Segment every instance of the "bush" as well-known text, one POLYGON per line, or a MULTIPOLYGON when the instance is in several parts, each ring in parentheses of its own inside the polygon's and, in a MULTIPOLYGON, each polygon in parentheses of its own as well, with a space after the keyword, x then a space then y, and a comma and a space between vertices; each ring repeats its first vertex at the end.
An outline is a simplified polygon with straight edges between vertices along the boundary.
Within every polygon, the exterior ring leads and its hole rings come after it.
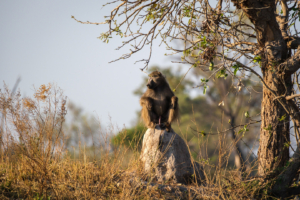
POLYGON ((117 146, 121 145, 128 147, 132 149, 141 149, 143 136, 147 128, 141 124, 138 124, 138 125, 132 128, 123 130, 113 137, 112 137, 111 141, 112 145, 117 146))

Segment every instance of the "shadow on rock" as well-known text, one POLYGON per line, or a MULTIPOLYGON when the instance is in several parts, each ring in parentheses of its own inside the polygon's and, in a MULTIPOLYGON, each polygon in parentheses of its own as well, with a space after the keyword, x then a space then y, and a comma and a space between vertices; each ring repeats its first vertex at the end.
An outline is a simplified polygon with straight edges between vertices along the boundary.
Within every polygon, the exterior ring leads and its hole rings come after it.
POLYGON ((140 158, 143 163, 145 173, 154 178, 159 182, 165 183, 166 182, 173 182, 177 183, 188 184, 196 181, 199 185, 204 183, 205 177, 203 171, 203 167, 198 163, 192 162, 190 154, 187 146, 184 140, 176 133, 172 130, 168 132, 162 129, 161 130, 158 126, 154 129, 149 128, 144 135, 141 154, 140 158))

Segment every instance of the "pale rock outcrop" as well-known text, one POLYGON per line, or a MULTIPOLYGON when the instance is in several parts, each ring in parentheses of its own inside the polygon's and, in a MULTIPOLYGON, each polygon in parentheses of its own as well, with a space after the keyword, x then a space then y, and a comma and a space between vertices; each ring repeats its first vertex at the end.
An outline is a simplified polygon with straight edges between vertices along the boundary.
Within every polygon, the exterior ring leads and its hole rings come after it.
POLYGON ((202 167, 196 162, 192 162, 188 148, 186 144, 182 138, 172 130, 170 132, 160 129, 158 126, 154 129, 148 129, 144 135, 141 154, 140 158, 143 163, 144 169, 147 174, 152 174, 158 181, 162 182, 169 181, 173 181, 179 183, 187 184, 196 179, 199 184, 203 182, 205 178, 202 167))

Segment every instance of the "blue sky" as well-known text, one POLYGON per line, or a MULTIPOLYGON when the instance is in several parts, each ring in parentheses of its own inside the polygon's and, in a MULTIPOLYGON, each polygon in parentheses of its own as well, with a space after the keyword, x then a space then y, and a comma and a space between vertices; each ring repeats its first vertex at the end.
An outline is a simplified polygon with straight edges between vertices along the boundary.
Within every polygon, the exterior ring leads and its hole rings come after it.
MULTIPOLYGON (((128 49, 114 51, 122 41, 119 37, 115 37, 107 44, 96 38, 108 29, 108 25, 82 25, 71 18, 72 15, 82 21, 101 22, 105 20, 104 16, 109 14, 116 4, 101 8, 106 0, 75 1, 67 0, 62 1, 56 0, 47 1, 19 0, 12 0, 8 1, 0 0, 0 80, 12 88, 18 77, 22 77, 19 86, 22 95, 32 96, 33 92, 33 86, 38 87, 42 84, 55 83, 64 90, 66 96, 86 111, 99 116, 102 125, 107 126, 110 121, 122 128, 124 124, 129 128, 136 115, 136 111, 140 109, 138 97, 133 96, 133 90, 137 88, 146 75, 139 70, 144 64, 134 64, 135 61, 147 56, 148 51, 146 50, 131 58, 109 64, 108 62, 117 58, 128 51, 128 49)), ((172 64, 170 58, 164 56, 165 48, 154 45, 153 58, 149 65, 172 66, 178 65, 172 64)), ((4 88, 2 82, 0 88, 4 88)))

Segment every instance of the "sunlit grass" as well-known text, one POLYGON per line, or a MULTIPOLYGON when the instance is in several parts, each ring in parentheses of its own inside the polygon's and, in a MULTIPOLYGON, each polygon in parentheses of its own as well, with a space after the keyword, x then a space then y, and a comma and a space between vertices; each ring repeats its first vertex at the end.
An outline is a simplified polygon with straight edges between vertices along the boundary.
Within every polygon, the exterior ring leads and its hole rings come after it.
MULTIPOLYGON (((193 199, 206 198, 237 199, 248 198, 262 192, 265 187, 258 184, 258 179, 253 179, 251 174, 257 164, 253 163, 242 175, 237 169, 228 169, 227 166, 229 157, 235 146, 224 143, 224 135, 219 136, 220 149, 215 151, 215 159, 219 160, 220 165, 214 165, 204 157, 197 157, 199 162, 204 166, 206 177, 205 183, 199 187, 195 182, 188 186, 171 183, 159 183, 150 175, 144 174, 142 164, 139 159, 141 139, 140 130, 130 130, 128 137, 134 138, 135 145, 127 142, 127 133, 125 129, 114 142, 114 146, 110 145, 111 132, 101 130, 100 136, 106 139, 98 145, 93 147, 88 147, 83 144, 73 151, 67 151, 65 144, 65 137, 63 127, 66 114, 66 99, 60 89, 53 85, 43 85, 37 90, 33 98, 21 98, 20 92, 14 95, 6 88, 0 92, 0 111, 2 115, 0 165, 0 199, 193 199)), ((198 139, 201 143, 200 149, 206 149, 208 144, 200 134, 198 139)), ((268 197, 262 194, 262 198, 268 197)))

